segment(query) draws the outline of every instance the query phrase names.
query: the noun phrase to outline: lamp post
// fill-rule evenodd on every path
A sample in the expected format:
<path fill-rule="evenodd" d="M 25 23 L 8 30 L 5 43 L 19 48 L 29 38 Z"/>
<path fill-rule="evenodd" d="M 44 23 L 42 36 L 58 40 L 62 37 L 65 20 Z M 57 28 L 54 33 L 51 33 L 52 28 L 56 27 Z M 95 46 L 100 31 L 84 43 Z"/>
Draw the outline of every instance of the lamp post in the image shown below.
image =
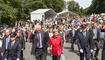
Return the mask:
<path fill-rule="evenodd" d="M 25 0 L 23 0 L 21 1 L 22 5 L 21 12 L 22 12 L 21 19 L 24 19 L 24 4 Z M 22 15 L 23 15 L 23 16 L 22 17 Z"/>
<path fill-rule="evenodd" d="M 24 11 L 24 4 L 25 0 L 22 0 L 22 11 Z"/>
<path fill-rule="evenodd" d="M 0 17 L 0 24 L 1 22 L 1 15 Z"/>
<path fill-rule="evenodd" d="M 65 2 L 65 6 L 66 10 L 65 9 L 66 12 L 70 10 L 68 10 L 69 4 L 67 3 L 73 0 L 65 0 L 66 4 Z"/>
<path fill-rule="evenodd" d="M 1 20 L 1 11 L 0 14 L 0 23 L 2 23 Z"/>

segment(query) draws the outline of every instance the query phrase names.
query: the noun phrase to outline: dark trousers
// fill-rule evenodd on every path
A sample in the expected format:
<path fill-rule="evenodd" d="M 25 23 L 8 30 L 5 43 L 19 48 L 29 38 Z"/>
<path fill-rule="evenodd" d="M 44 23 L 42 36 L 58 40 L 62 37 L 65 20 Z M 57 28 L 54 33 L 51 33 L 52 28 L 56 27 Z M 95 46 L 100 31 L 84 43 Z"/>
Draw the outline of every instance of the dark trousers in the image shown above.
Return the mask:
<path fill-rule="evenodd" d="M 102 60 L 105 60 L 105 50 L 103 50 L 102 53 Z"/>
<path fill-rule="evenodd" d="M 83 52 L 85 53 L 80 53 L 80 60 L 84 60 L 84 56 L 86 56 L 86 60 L 90 60 L 90 53 L 86 53 L 86 51 Z"/>
<path fill-rule="evenodd" d="M 0 50 L 0 60 L 4 60 L 4 58 L 5 57 L 1 56 L 1 47 Z"/>
<path fill-rule="evenodd" d="M 76 40 L 75 38 L 72 38 L 71 45 L 71 49 L 74 50 L 74 44 Z"/>
<path fill-rule="evenodd" d="M 43 52 L 43 49 L 36 49 L 36 55 L 35 53 L 36 59 L 37 60 L 46 60 L 46 55 L 47 57 L 46 53 Z"/>
<path fill-rule="evenodd" d="M 4 60 L 4 57 L 0 55 L 0 60 Z"/>
<path fill-rule="evenodd" d="M 97 57 L 99 53 L 99 50 L 100 48 L 98 43 L 100 43 L 96 40 L 94 40 L 94 44 L 96 45 L 96 50 L 94 56 L 95 57 Z"/>
<path fill-rule="evenodd" d="M 16 60 L 18 58 L 14 57 L 9 57 L 11 58 L 7 58 L 7 60 Z"/>
<path fill-rule="evenodd" d="M 52 60 L 60 60 L 60 57 L 62 56 L 53 56 Z"/>
<path fill-rule="evenodd" d="M 21 53 L 20 60 L 23 60 L 23 51 L 21 49 Z"/>

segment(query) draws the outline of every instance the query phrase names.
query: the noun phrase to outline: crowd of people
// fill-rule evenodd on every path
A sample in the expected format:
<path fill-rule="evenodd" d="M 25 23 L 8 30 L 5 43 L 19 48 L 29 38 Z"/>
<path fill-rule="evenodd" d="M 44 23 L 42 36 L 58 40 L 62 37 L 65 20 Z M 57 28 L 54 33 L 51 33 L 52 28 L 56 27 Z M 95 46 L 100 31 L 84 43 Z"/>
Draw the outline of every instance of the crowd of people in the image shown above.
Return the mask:
<path fill-rule="evenodd" d="M 63 53 L 64 48 L 63 48 L 66 43 L 70 43 L 71 44 L 70 48 L 71 48 L 70 50 L 74 51 L 75 49 L 74 44 L 76 43 L 78 47 L 78 51 L 80 54 L 80 60 L 84 60 L 84 56 L 86 56 L 86 60 L 88 60 L 93 59 L 98 60 L 99 53 L 100 49 L 103 49 L 102 54 L 102 60 L 105 60 L 105 42 L 104 44 L 105 36 L 105 16 L 98 15 L 94 15 L 89 17 L 85 17 L 73 16 L 75 17 L 70 16 L 65 18 L 59 18 L 61 17 L 54 19 L 48 19 L 41 21 L 36 21 L 33 23 L 28 23 L 30 22 L 24 23 L 24 22 L 22 23 L 20 22 L 15 25 L 15 27 L 2 26 L 0 29 L 0 60 L 23 60 L 23 52 L 25 49 L 25 43 L 28 42 L 32 43 L 32 45 L 31 54 L 35 56 L 36 58 L 36 60 L 47 60 L 46 57 L 48 52 L 48 50 L 50 54 L 51 52 L 52 60 L 60 60 L 61 56 L 64 52 Z M 93 53 L 94 52 L 96 53 Z"/>

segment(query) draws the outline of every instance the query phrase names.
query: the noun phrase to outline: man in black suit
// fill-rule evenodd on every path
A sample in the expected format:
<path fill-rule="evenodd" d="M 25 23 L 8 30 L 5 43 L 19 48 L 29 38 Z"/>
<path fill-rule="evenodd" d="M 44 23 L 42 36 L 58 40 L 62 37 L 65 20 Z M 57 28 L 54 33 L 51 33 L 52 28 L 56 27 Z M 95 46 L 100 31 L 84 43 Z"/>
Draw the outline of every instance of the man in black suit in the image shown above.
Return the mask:
<path fill-rule="evenodd" d="M 99 48 L 100 36 L 100 29 L 97 28 L 97 23 L 94 23 L 94 25 L 91 29 L 90 28 L 93 39 L 93 44 L 97 45 L 96 46 L 96 51 L 94 55 L 95 59 L 99 60 L 98 59 L 98 55 L 100 47 Z"/>
<path fill-rule="evenodd" d="M 23 37 L 21 32 L 20 31 L 18 32 L 17 33 L 16 41 L 18 42 L 21 49 L 21 55 L 20 60 L 23 60 L 23 52 L 25 48 L 25 42 L 24 37 Z"/>
<path fill-rule="evenodd" d="M 86 24 L 82 24 L 84 25 L 81 25 L 82 31 L 77 33 L 79 34 L 78 35 L 77 40 L 80 53 L 80 60 L 84 60 L 84 56 L 86 56 L 86 60 L 90 60 L 90 52 L 93 52 L 93 48 L 92 37 L 90 33 L 86 31 Z"/>
<path fill-rule="evenodd" d="M 20 60 L 21 49 L 20 48 L 19 44 L 16 40 L 16 36 L 15 38 L 16 34 L 12 33 L 11 36 L 11 40 L 8 45 L 8 47 L 5 53 L 6 53 L 5 56 L 5 60 Z"/>
<path fill-rule="evenodd" d="M 47 52 L 47 50 L 49 42 L 49 36 L 46 35 L 49 35 L 45 32 L 42 32 L 41 29 L 41 25 L 38 25 L 38 23 L 35 27 L 36 29 L 34 35 L 33 33 L 32 42 L 32 46 L 33 44 L 32 48 L 32 52 L 31 53 L 35 55 L 36 59 L 37 60 L 46 60 Z"/>
<path fill-rule="evenodd" d="M 2 47 L 1 56 L 4 56 L 6 51 L 8 47 L 8 45 L 10 41 L 10 30 L 8 28 L 6 31 L 6 34 L 3 39 L 2 43 Z"/>

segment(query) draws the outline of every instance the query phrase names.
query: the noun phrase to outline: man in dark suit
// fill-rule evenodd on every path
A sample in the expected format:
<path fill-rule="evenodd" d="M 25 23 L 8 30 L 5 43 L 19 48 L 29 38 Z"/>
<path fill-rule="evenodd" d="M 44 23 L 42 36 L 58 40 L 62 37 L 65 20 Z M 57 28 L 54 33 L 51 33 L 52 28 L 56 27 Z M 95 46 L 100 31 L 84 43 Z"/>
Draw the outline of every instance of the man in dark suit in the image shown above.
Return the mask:
<path fill-rule="evenodd" d="M 17 32 L 16 42 L 17 41 L 18 42 L 21 49 L 21 56 L 20 60 L 23 60 L 23 52 L 25 48 L 25 42 L 24 37 L 23 37 L 21 32 Z"/>
<path fill-rule="evenodd" d="M 90 28 L 93 39 L 93 44 L 97 45 L 96 46 L 96 51 L 94 55 L 95 59 L 99 60 L 98 59 L 98 55 L 100 47 L 99 48 L 100 36 L 100 29 L 97 28 L 97 23 L 94 23 L 94 25 L 91 29 Z"/>
<path fill-rule="evenodd" d="M 8 28 L 6 31 L 6 34 L 3 39 L 2 43 L 2 47 L 1 56 L 4 56 L 6 51 L 8 47 L 8 45 L 10 41 L 10 30 Z"/>
<path fill-rule="evenodd" d="M 0 53 L 1 55 L 2 43 L 3 39 L 2 34 L 2 32 L 0 32 Z M 3 58 L 0 54 L 0 60 L 3 60 Z"/>
<path fill-rule="evenodd" d="M 77 31 L 75 27 L 73 27 L 71 31 L 69 32 L 71 32 L 70 37 L 71 35 L 71 48 L 73 52 L 74 50 L 74 44 L 76 41 L 76 35 L 77 37 L 76 33 L 77 35 Z"/>
<path fill-rule="evenodd" d="M 41 25 L 38 25 L 38 23 L 35 27 L 36 29 L 34 34 L 32 38 L 32 46 L 33 44 L 32 48 L 32 52 L 31 53 L 35 55 L 36 59 L 37 60 L 46 60 L 47 52 L 47 50 L 49 42 L 49 36 L 46 35 L 49 35 L 45 32 L 42 32 L 41 29 Z"/>
<path fill-rule="evenodd" d="M 104 39 L 104 43 L 102 53 L 102 60 L 105 60 L 105 37 Z"/>
<path fill-rule="evenodd" d="M 92 41 L 92 37 L 90 33 L 86 31 L 86 24 L 82 24 L 84 25 L 81 25 L 82 31 L 77 33 L 79 34 L 78 35 L 77 40 L 80 53 L 80 60 L 84 60 L 84 56 L 86 56 L 86 60 L 90 60 L 90 52 L 93 52 L 93 46 Z"/>
<path fill-rule="evenodd" d="M 11 40 L 8 45 L 8 47 L 6 51 L 5 58 L 5 60 L 20 60 L 21 49 L 20 48 L 19 44 L 16 40 L 16 36 L 15 38 L 16 34 L 12 33 L 11 36 Z"/>

